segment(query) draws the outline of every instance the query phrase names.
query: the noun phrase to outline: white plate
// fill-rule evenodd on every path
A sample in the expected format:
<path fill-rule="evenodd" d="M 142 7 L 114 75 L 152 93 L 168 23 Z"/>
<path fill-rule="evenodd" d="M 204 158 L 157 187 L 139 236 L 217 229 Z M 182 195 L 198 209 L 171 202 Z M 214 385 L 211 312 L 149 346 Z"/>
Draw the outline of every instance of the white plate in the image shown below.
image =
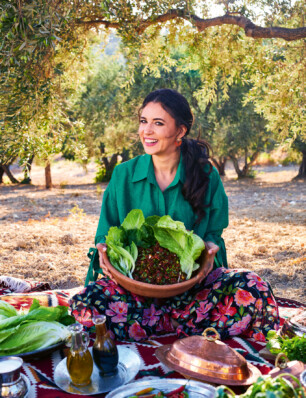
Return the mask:
<path fill-rule="evenodd" d="M 127 383 L 133 379 L 139 371 L 141 362 L 139 355 L 127 347 L 121 346 L 117 346 L 119 355 L 118 372 L 116 375 L 105 377 L 100 376 L 98 368 L 94 365 L 93 372 L 91 378 L 91 382 L 89 385 L 82 387 L 77 387 L 71 384 L 71 382 L 66 363 L 67 359 L 63 359 L 56 367 L 54 375 L 54 382 L 59 388 L 69 393 L 81 395 L 91 395 L 103 393 L 114 390 L 114 389 Z"/>
<path fill-rule="evenodd" d="M 113 391 L 108 394 L 105 398 L 126 398 L 134 395 L 138 392 L 146 388 L 151 387 L 156 389 L 156 393 L 160 390 L 166 393 L 170 392 L 178 388 L 183 385 L 185 385 L 185 391 L 187 391 L 189 395 L 189 398 L 212 398 L 216 397 L 216 389 L 209 385 L 198 381 L 183 379 L 163 379 L 152 379 L 142 380 L 120 387 Z M 152 393 L 155 392 L 153 389 Z"/>

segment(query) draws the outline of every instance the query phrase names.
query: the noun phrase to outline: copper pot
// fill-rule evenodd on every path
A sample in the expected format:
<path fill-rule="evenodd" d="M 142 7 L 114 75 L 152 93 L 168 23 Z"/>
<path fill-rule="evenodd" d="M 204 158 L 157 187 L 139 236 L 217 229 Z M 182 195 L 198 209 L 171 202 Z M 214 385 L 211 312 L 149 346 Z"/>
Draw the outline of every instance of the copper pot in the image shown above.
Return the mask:
<path fill-rule="evenodd" d="M 209 328 L 204 331 L 202 336 L 193 336 L 178 340 L 171 345 L 167 345 L 157 348 L 155 352 L 156 357 L 164 364 L 171 369 L 191 378 L 201 381 L 207 381 L 215 384 L 238 385 L 249 385 L 254 383 L 261 374 L 258 368 L 247 362 L 244 357 L 235 350 L 220 341 L 220 336 L 213 328 Z M 214 331 L 215 336 L 208 336 L 208 331 Z"/>

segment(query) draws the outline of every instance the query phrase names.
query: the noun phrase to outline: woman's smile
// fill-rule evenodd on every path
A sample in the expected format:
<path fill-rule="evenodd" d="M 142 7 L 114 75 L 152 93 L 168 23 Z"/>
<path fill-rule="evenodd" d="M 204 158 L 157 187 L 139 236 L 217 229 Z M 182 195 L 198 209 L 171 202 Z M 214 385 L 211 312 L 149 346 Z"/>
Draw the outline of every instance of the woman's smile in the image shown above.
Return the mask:
<path fill-rule="evenodd" d="M 153 146 L 157 144 L 156 143 L 158 142 L 158 140 L 144 137 L 144 141 L 145 145 L 149 146 Z"/>
<path fill-rule="evenodd" d="M 181 132 L 181 128 L 177 127 L 175 119 L 162 107 L 160 103 L 150 102 L 142 110 L 139 121 L 139 135 L 146 153 L 152 155 L 169 155 L 169 154 L 177 151 L 177 147 L 175 144 L 178 138 L 185 134 Z"/>

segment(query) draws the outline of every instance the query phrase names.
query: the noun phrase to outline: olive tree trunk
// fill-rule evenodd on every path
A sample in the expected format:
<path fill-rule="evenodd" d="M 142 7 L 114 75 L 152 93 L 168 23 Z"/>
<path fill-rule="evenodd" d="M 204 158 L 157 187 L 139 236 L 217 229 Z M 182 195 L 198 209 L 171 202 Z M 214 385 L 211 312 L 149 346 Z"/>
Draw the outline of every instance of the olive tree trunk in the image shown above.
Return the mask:
<path fill-rule="evenodd" d="M 45 167 L 45 179 L 46 189 L 51 189 L 52 187 L 52 183 L 51 170 L 51 166 L 49 161 L 48 161 Z"/>
<path fill-rule="evenodd" d="M 12 183 L 18 184 L 19 182 L 14 176 L 11 172 L 9 166 L 10 165 L 1 165 L 3 171 L 2 175 L 3 177 L 3 173 L 7 174 L 8 177 Z"/>
<path fill-rule="evenodd" d="M 300 165 L 298 174 L 295 178 L 294 176 L 294 180 L 299 179 L 306 179 L 306 151 L 302 151 L 302 156 L 303 154 L 301 165 Z"/>

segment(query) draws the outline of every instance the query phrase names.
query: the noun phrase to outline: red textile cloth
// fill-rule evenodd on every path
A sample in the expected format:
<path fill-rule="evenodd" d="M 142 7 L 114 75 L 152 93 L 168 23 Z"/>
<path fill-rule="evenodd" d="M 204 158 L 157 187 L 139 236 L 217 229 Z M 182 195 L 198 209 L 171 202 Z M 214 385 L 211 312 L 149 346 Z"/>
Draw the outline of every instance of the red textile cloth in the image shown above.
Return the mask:
<path fill-rule="evenodd" d="M 31 390 L 28 398 L 50 398 L 79 397 L 79 395 L 70 394 L 62 391 L 54 384 L 54 372 L 57 365 L 65 356 L 64 350 L 58 350 L 45 357 L 24 363 L 22 371 L 29 379 L 31 383 Z M 151 376 L 174 378 L 182 378 L 182 376 L 168 369 L 158 361 L 154 354 L 156 348 L 161 345 L 173 343 L 177 337 L 175 334 L 160 337 L 141 343 L 124 343 L 120 342 L 117 344 L 129 346 L 141 356 L 141 368 L 135 379 Z M 69 298 L 76 293 L 77 289 L 52 291 L 36 292 L 14 294 L 0 293 L 0 299 L 5 300 L 16 308 L 28 308 L 31 304 L 34 298 L 38 298 L 42 305 L 56 306 L 57 305 L 68 305 Z M 244 356 L 247 360 L 260 369 L 263 374 L 267 374 L 275 365 L 259 356 L 259 351 L 264 348 L 265 343 L 254 342 L 254 339 L 247 339 L 238 337 L 234 337 L 224 342 Z M 302 304 L 295 301 L 283 298 L 277 298 L 282 318 L 293 315 L 300 307 L 305 308 Z M 106 394 L 99 394 L 95 397 L 104 397 Z M 91 345 L 95 337 L 91 336 Z"/>

